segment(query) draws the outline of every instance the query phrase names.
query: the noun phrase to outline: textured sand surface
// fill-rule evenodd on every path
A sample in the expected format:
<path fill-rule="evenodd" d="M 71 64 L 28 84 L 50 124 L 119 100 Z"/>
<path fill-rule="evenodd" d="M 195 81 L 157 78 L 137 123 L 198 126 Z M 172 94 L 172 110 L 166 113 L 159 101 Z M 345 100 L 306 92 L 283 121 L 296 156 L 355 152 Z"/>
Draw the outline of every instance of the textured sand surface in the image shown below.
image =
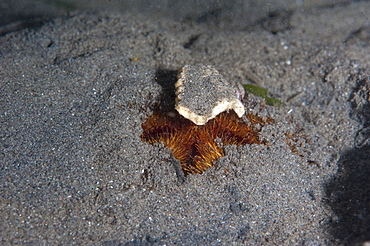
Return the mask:
<path fill-rule="evenodd" d="M 122 245 L 320 245 L 360 243 L 370 239 L 370 199 L 369 96 L 370 84 L 369 1 L 282 12 L 280 18 L 263 20 L 251 29 L 234 24 L 232 30 L 214 21 L 208 22 L 175 21 L 168 19 L 149 19 L 138 15 L 107 12 L 77 12 L 53 20 L 37 28 L 20 30 L 0 37 L 0 106 L 1 162 L 0 239 L 2 244 Z M 141 125 L 163 98 L 172 101 L 176 73 L 184 64 L 212 64 L 230 81 L 255 84 L 269 89 L 270 95 L 285 102 L 281 107 L 266 106 L 260 97 L 248 94 L 243 102 L 247 112 L 272 117 L 276 123 L 263 128 L 262 135 L 270 145 L 224 146 L 226 154 L 202 175 L 178 176 L 177 164 L 170 151 L 160 144 L 150 145 L 140 140 Z"/>

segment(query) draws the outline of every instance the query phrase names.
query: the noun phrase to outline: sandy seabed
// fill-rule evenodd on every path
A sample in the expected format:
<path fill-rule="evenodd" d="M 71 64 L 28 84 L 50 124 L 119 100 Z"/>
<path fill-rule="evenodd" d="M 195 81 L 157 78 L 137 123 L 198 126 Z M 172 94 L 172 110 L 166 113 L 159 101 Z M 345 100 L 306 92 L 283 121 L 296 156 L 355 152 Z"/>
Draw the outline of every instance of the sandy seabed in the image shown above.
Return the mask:
<path fill-rule="evenodd" d="M 0 244 L 41 245 L 264 245 L 334 245 L 361 243 L 370 239 L 370 203 L 369 90 L 370 86 L 369 15 L 370 2 L 359 2 L 285 13 L 273 21 L 263 20 L 250 31 L 233 24 L 231 29 L 210 25 L 206 22 L 175 21 L 163 18 L 154 20 L 138 15 L 107 12 L 74 12 L 66 16 L 54 19 L 38 28 L 26 28 L 0 37 L 0 103 L 1 165 Z M 269 106 L 258 96 L 247 94 L 243 101 L 248 112 L 273 118 L 275 123 L 264 127 L 261 133 L 269 145 L 223 146 L 226 154 L 202 175 L 189 175 L 184 179 L 178 175 L 177 164 L 170 151 L 161 144 L 151 145 L 141 141 L 142 123 L 150 116 L 160 100 L 171 95 L 168 88 L 175 83 L 177 71 L 185 64 L 212 64 L 230 81 L 255 84 L 269 90 L 270 95 L 283 101 L 283 106 Z"/>

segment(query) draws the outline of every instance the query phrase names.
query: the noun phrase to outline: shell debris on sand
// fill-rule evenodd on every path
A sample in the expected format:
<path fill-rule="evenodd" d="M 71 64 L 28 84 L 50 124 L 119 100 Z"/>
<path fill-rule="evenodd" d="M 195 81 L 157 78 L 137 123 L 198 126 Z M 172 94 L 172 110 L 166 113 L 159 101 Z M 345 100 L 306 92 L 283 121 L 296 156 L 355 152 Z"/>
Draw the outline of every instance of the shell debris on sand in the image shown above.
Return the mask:
<path fill-rule="evenodd" d="M 210 65 L 197 64 L 195 65 L 185 65 L 182 69 L 178 79 L 175 85 L 177 98 L 175 108 L 179 114 L 195 123 L 197 125 L 204 125 L 211 119 L 215 118 L 219 114 L 232 108 L 238 116 L 241 117 L 245 114 L 245 109 L 239 98 L 240 95 L 238 86 L 230 83 L 217 71 L 215 67 Z"/>

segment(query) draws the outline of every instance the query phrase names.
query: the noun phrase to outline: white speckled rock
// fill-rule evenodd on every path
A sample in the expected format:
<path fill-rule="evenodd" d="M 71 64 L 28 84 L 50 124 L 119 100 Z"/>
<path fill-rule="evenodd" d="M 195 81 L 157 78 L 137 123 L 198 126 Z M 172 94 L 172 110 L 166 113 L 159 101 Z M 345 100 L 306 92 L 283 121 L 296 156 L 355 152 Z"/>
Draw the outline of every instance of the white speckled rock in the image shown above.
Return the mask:
<path fill-rule="evenodd" d="M 187 65 L 183 67 L 178 80 L 175 85 L 177 98 L 175 107 L 178 113 L 198 125 L 203 125 L 219 114 L 227 110 L 232 109 L 236 112 L 239 117 L 242 117 L 245 112 L 245 108 L 240 100 L 240 95 L 243 94 L 239 92 L 240 88 L 235 84 L 229 83 L 216 69 L 216 68 L 210 65 L 197 64 L 195 65 Z"/>

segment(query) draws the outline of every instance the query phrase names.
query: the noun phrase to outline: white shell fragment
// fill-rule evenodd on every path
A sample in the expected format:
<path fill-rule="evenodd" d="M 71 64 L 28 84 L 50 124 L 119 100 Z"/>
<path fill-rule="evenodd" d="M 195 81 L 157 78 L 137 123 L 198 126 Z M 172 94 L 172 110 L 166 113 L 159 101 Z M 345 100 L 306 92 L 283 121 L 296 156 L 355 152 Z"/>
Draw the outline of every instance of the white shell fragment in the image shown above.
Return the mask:
<path fill-rule="evenodd" d="M 212 65 L 195 64 L 197 65 L 185 65 L 182 69 L 178 79 L 175 85 L 177 98 L 175 107 L 178 113 L 198 125 L 203 125 L 219 114 L 232 108 L 240 118 L 245 113 L 245 109 L 240 99 L 240 86 L 228 82 Z"/>

